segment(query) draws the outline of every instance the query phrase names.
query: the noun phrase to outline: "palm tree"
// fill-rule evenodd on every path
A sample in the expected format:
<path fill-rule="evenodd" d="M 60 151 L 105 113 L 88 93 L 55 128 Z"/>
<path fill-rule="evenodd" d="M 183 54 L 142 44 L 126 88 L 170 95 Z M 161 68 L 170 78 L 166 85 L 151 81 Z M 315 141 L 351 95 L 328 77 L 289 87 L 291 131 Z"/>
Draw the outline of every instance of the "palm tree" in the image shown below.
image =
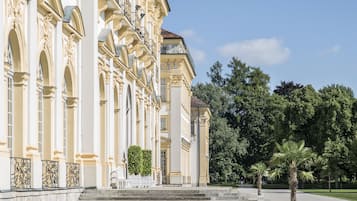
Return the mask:
<path fill-rule="evenodd" d="M 268 169 L 265 163 L 261 162 L 252 165 L 250 169 L 254 175 L 255 176 L 257 177 L 257 182 L 258 196 L 262 195 L 261 194 L 262 184 L 262 177 L 266 175 L 267 175 L 267 169 Z"/>
<path fill-rule="evenodd" d="M 280 175 L 284 168 L 288 168 L 289 178 L 289 184 L 291 193 L 290 195 L 291 201 L 296 201 L 296 192 L 298 185 L 298 176 L 303 180 L 310 180 L 310 181 L 314 179 L 312 172 L 304 171 L 297 169 L 305 164 L 314 155 L 310 148 L 305 147 L 305 141 L 295 142 L 290 140 L 286 141 L 284 140 L 282 144 L 276 144 L 277 152 L 273 154 L 271 161 L 272 164 L 277 165 L 277 167 L 272 173 L 271 177 L 276 177 Z"/>

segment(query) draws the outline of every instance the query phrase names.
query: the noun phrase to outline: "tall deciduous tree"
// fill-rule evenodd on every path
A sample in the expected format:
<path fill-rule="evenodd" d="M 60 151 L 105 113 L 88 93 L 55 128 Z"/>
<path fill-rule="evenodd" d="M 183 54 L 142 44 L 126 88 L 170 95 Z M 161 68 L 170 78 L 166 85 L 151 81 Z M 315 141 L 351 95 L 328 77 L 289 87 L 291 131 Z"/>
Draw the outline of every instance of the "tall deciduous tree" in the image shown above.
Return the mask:
<path fill-rule="evenodd" d="M 304 87 L 303 85 L 298 83 L 294 83 L 293 81 L 285 82 L 287 81 L 281 81 L 280 85 L 276 86 L 275 90 L 274 88 L 274 93 L 279 95 L 282 96 L 289 98 L 291 96 L 292 92 L 298 89 L 300 89 Z"/>

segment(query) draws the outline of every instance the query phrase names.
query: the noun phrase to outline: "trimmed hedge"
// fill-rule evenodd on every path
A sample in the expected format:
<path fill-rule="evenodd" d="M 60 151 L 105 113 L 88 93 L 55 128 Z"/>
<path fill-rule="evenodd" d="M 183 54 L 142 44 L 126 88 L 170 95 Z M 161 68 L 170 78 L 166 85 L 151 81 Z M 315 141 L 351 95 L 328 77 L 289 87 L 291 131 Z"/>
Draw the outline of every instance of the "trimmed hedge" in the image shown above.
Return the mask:
<path fill-rule="evenodd" d="M 143 158 L 142 162 L 143 162 L 141 174 L 143 176 L 147 176 L 151 175 L 152 158 L 152 154 L 151 150 L 143 150 L 142 152 Z"/>
<path fill-rule="evenodd" d="M 142 151 L 140 146 L 133 145 L 129 147 L 128 152 L 128 168 L 129 174 L 139 175 L 141 173 L 142 169 L 142 164 L 143 156 Z"/>

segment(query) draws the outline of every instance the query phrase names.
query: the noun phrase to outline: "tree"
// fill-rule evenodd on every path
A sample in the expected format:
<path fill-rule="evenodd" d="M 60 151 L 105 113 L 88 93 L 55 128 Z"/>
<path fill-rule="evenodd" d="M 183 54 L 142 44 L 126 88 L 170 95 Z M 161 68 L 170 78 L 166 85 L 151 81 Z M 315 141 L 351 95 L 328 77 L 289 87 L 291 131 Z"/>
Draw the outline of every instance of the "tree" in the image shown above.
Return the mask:
<path fill-rule="evenodd" d="M 211 121 L 210 137 L 209 141 L 210 143 L 209 147 L 210 151 L 210 175 L 212 183 L 229 182 L 235 182 L 238 176 L 243 174 L 244 170 L 238 162 L 235 156 L 238 155 L 242 155 L 246 154 L 246 148 L 248 145 L 247 141 L 243 138 L 242 140 L 239 135 L 239 130 L 231 128 L 227 123 L 226 119 L 220 118 L 216 118 Z"/>
<path fill-rule="evenodd" d="M 253 174 L 257 177 L 257 187 L 258 191 L 257 192 L 259 197 L 261 195 L 262 183 L 262 177 L 267 175 L 268 173 L 268 169 L 265 163 L 261 162 L 260 162 L 251 166 L 250 170 L 251 170 Z"/>
<path fill-rule="evenodd" d="M 301 170 L 299 172 L 299 167 L 303 166 L 313 155 L 312 149 L 305 147 L 304 141 L 296 142 L 289 140 L 288 141 L 284 141 L 281 145 L 277 143 L 276 146 L 277 152 L 273 154 L 271 161 L 272 164 L 277 166 L 272 173 L 272 177 L 280 176 L 280 175 L 284 168 L 288 168 L 289 180 L 289 184 L 291 192 L 290 197 L 291 201 L 296 201 L 296 192 L 298 185 L 298 177 L 304 180 L 313 180 L 312 172 Z"/>
<path fill-rule="evenodd" d="M 327 161 L 327 165 L 329 181 L 329 188 L 331 192 L 331 184 L 330 186 L 331 180 L 332 173 L 335 177 L 335 188 L 339 187 L 337 182 L 338 176 L 341 176 L 346 166 L 346 162 L 348 161 L 349 150 L 347 146 L 346 147 L 346 142 L 338 137 L 334 141 L 330 139 L 329 140 L 325 142 L 325 146 L 324 150 L 323 157 L 325 157 Z"/>
<path fill-rule="evenodd" d="M 285 82 L 287 81 L 281 81 L 280 85 L 276 86 L 276 87 L 273 92 L 276 94 L 289 98 L 291 96 L 292 92 L 298 89 L 300 89 L 304 87 L 303 85 L 298 83 L 294 83 L 293 81 Z"/>
<path fill-rule="evenodd" d="M 216 61 L 211 67 L 209 71 L 208 73 L 207 71 L 207 76 L 211 79 L 211 83 L 216 86 L 221 87 L 223 87 L 225 84 L 225 79 L 222 75 L 222 64 L 218 61 Z"/>

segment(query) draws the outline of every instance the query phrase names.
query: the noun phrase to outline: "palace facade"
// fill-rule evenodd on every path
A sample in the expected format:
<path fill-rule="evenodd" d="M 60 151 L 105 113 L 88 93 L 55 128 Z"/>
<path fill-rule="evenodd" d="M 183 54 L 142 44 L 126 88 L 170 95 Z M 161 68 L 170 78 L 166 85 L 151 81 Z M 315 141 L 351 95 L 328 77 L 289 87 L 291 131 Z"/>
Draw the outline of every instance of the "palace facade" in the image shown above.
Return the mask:
<path fill-rule="evenodd" d="M 190 108 L 191 95 L 190 86 L 195 74 L 192 66 L 192 58 L 185 56 L 185 63 L 179 76 L 174 69 L 169 80 L 165 80 L 168 72 L 162 68 L 160 56 L 161 44 L 165 43 L 161 31 L 163 20 L 170 10 L 167 0 L 2 0 L 0 4 L 0 65 L 0 76 L 2 82 L 0 86 L 0 151 L 0 192 L 33 191 L 42 192 L 49 189 L 77 189 L 82 187 L 109 188 L 115 183 L 124 187 L 130 187 L 130 175 L 128 175 L 128 148 L 132 145 L 137 145 L 146 150 L 150 150 L 152 155 L 152 172 L 148 185 L 160 185 L 169 176 L 172 184 L 193 184 L 190 169 L 196 171 L 205 165 L 201 173 L 208 169 L 208 163 L 191 165 L 192 156 L 197 156 L 190 149 L 193 137 L 190 132 L 191 115 Z M 171 97 L 172 109 L 167 114 L 170 120 L 170 127 L 175 128 L 179 125 L 181 129 L 173 132 L 170 138 L 165 137 L 161 124 L 165 123 L 162 117 L 167 106 L 164 94 L 160 94 L 163 83 L 171 83 L 172 91 L 180 91 L 179 100 L 173 92 Z M 181 159 L 176 161 L 171 156 L 164 162 L 171 161 L 170 168 L 160 165 L 169 139 L 175 149 L 167 149 L 170 154 L 177 152 Z M 0 194 L 0 198 L 15 198 L 17 194 Z M 72 200 L 68 192 L 64 192 L 61 200 Z M 203 154 L 208 147 L 203 145 L 206 141 L 199 140 Z M 207 107 L 205 119 L 209 118 L 209 111 Z M 165 51 L 162 56 L 166 63 Z M 203 136 L 208 136 L 208 128 Z M 44 200 L 53 198 L 43 196 Z"/>
<path fill-rule="evenodd" d="M 162 34 L 164 39 L 161 48 L 161 101 L 160 120 L 161 142 L 161 160 L 162 182 L 164 184 L 204 186 L 209 182 L 208 168 L 209 132 L 209 122 L 211 114 L 207 105 L 197 98 L 192 95 L 191 87 L 192 81 L 196 75 L 193 60 L 182 36 L 163 29 Z"/>

